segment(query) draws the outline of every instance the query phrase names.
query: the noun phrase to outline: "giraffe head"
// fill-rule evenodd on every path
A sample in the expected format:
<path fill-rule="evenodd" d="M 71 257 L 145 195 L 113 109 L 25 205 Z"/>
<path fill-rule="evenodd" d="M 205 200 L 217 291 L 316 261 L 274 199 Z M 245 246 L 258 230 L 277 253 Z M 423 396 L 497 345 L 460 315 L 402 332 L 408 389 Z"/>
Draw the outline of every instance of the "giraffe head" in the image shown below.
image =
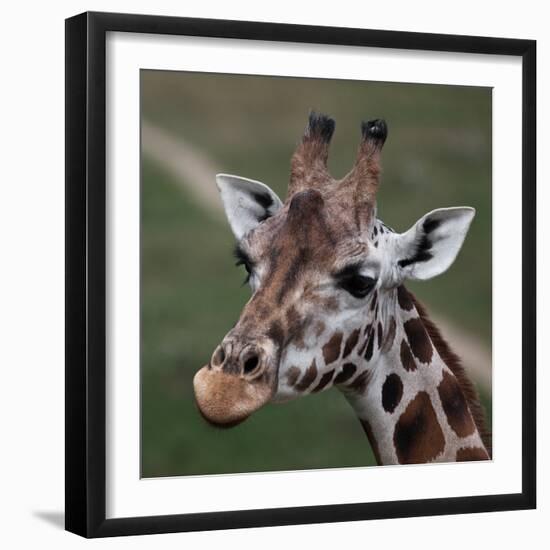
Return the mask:
<path fill-rule="evenodd" d="M 354 166 L 342 180 L 334 180 L 327 171 L 328 146 L 334 130 L 334 121 L 327 116 L 311 114 L 304 135 L 291 160 L 291 173 L 287 197 L 284 202 L 266 185 L 249 179 L 221 174 L 217 176 L 217 182 L 230 226 L 237 240 L 236 258 L 246 269 L 252 294 L 238 321 L 215 350 L 208 365 L 197 372 L 193 381 L 198 408 L 208 421 L 219 426 L 230 426 L 240 423 L 269 401 L 284 401 L 306 393 L 317 392 L 344 382 L 355 374 L 346 359 L 361 342 L 360 336 L 369 328 L 369 320 L 376 317 L 378 292 L 398 286 L 406 279 L 427 279 L 445 271 L 458 254 L 474 214 L 472 208 L 448 208 L 429 212 L 403 234 L 395 233 L 376 218 L 376 193 L 379 183 L 381 151 L 387 136 L 387 125 L 382 119 L 361 123 L 362 137 Z M 366 383 L 357 377 L 354 384 Z"/>

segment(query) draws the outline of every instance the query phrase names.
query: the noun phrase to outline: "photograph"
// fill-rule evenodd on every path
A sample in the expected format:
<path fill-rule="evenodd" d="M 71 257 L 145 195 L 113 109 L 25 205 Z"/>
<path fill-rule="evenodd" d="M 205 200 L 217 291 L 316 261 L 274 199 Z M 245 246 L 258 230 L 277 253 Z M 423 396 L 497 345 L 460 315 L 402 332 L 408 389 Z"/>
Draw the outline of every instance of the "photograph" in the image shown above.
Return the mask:
<path fill-rule="evenodd" d="M 144 69 L 140 69 L 140 457 L 142 478 L 374 467 L 492 460 L 493 192 L 492 184 L 493 94 L 490 87 Z"/>
<path fill-rule="evenodd" d="M 550 111 L 539 104 L 550 90 L 550 35 L 542 4 L 529 0 L 511 10 L 468 0 L 452 11 L 434 0 L 357 3 L 219 1 L 88 3 L 63 0 L 55 3 L 11 2 L 4 9 L 2 160 L 2 367 L 2 523 L 1 547 L 85 550 L 102 538 L 101 549 L 336 550 L 346 544 L 429 550 L 517 549 L 548 538 L 550 477 L 537 475 L 549 459 L 549 369 L 544 367 L 544 309 L 550 306 L 544 267 L 550 265 L 547 158 Z"/>

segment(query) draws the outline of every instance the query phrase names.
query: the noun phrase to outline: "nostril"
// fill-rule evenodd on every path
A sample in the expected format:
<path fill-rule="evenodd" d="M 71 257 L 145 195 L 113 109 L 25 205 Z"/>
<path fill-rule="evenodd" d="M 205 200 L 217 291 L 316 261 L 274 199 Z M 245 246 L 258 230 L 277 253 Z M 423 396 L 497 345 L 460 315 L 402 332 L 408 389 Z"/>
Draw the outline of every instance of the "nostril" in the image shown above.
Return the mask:
<path fill-rule="evenodd" d="M 218 367 L 222 365 L 224 363 L 225 359 L 225 354 L 224 350 L 222 346 L 218 346 L 214 353 L 212 357 L 211 362 L 213 366 Z"/>
<path fill-rule="evenodd" d="M 249 357 L 248 357 L 244 363 L 243 368 L 244 374 L 249 374 L 253 372 L 257 367 L 259 363 L 259 358 L 257 355 L 253 355 Z"/>

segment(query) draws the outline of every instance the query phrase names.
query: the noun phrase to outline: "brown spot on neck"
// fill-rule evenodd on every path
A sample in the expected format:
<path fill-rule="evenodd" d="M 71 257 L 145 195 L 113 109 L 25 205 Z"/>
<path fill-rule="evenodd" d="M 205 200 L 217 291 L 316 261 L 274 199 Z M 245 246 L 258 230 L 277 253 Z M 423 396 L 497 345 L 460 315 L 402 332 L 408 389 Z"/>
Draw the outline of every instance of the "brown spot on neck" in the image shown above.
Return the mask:
<path fill-rule="evenodd" d="M 438 391 L 442 406 L 450 426 L 459 437 L 466 437 L 475 432 L 475 424 L 469 411 L 465 397 L 455 377 L 444 370 L 442 379 L 438 387 Z"/>
<path fill-rule="evenodd" d="M 366 361 L 370 361 L 372 358 L 374 350 L 374 344 L 375 338 L 376 336 L 374 326 L 369 332 L 368 337 L 367 335 L 368 342 L 364 356 L 364 357 Z"/>
<path fill-rule="evenodd" d="M 391 373 L 386 378 L 382 387 L 382 403 L 384 410 L 392 414 L 401 401 L 403 393 L 403 384 L 400 377 L 395 373 Z"/>
<path fill-rule="evenodd" d="M 383 336 L 383 328 L 381 322 L 379 321 L 377 326 L 378 346 L 379 350 L 381 348 Z"/>
<path fill-rule="evenodd" d="M 314 359 L 304 374 L 301 380 L 294 388 L 298 391 L 304 391 L 308 389 L 313 382 L 317 376 L 317 369 L 315 359 Z"/>
<path fill-rule="evenodd" d="M 346 358 L 353 350 L 356 346 L 358 342 L 360 331 L 360 329 L 355 329 L 348 337 L 346 341 L 342 358 Z"/>
<path fill-rule="evenodd" d="M 394 317 L 392 316 L 390 319 L 388 327 L 384 341 L 381 350 L 383 353 L 388 352 L 392 348 L 395 337 L 396 331 L 396 322 Z"/>
<path fill-rule="evenodd" d="M 342 332 L 336 332 L 330 339 L 323 347 L 322 350 L 326 366 L 335 361 L 339 358 L 343 336 Z"/>
<path fill-rule="evenodd" d="M 368 344 L 369 340 L 368 338 L 365 338 L 364 342 L 358 350 L 358 355 L 361 356 L 365 353 L 365 350 Z"/>
<path fill-rule="evenodd" d="M 294 386 L 296 383 L 301 373 L 300 369 L 298 367 L 292 366 L 287 370 L 286 374 L 287 382 L 289 386 Z"/>
<path fill-rule="evenodd" d="M 400 355 L 401 362 L 406 371 L 413 371 L 417 369 L 417 365 L 411 352 L 410 348 L 405 339 L 401 342 Z"/>
<path fill-rule="evenodd" d="M 430 363 L 433 355 L 433 347 L 427 332 L 421 319 L 417 317 L 407 320 L 404 324 L 404 329 L 411 349 L 414 356 L 423 363 Z"/>
<path fill-rule="evenodd" d="M 352 363 L 347 363 L 343 364 L 342 371 L 335 377 L 334 382 L 336 384 L 342 384 L 346 382 L 356 373 L 357 367 Z"/>
<path fill-rule="evenodd" d="M 322 391 L 331 381 L 334 375 L 335 371 L 334 369 L 322 375 L 321 379 L 317 385 L 312 391 L 312 393 L 316 393 Z"/>
<path fill-rule="evenodd" d="M 444 435 L 438 421 L 428 393 L 424 391 L 420 391 L 407 407 L 400 417 L 395 427 L 393 439 L 398 460 L 400 464 L 426 463 L 433 460 L 444 451 L 445 445 Z"/>
<path fill-rule="evenodd" d="M 407 289 L 401 284 L 397 289 L 397 296 L 399 305 L 403 310 L 407 311 L 411 311 L 414 306 L 411 296 Z"/>

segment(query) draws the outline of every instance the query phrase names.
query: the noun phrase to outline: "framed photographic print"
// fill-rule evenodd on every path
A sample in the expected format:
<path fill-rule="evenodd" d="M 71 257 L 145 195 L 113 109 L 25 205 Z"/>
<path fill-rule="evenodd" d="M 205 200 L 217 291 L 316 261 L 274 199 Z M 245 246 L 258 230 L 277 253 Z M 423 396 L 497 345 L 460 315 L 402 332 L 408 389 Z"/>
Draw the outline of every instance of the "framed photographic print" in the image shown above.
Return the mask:
<path fill-rule="evenodd" d="M 524 40 L 87 12 L 66 20 L 66 529 L 87 537 L 94 537 L 535 508 L 535 41 Z"/>

